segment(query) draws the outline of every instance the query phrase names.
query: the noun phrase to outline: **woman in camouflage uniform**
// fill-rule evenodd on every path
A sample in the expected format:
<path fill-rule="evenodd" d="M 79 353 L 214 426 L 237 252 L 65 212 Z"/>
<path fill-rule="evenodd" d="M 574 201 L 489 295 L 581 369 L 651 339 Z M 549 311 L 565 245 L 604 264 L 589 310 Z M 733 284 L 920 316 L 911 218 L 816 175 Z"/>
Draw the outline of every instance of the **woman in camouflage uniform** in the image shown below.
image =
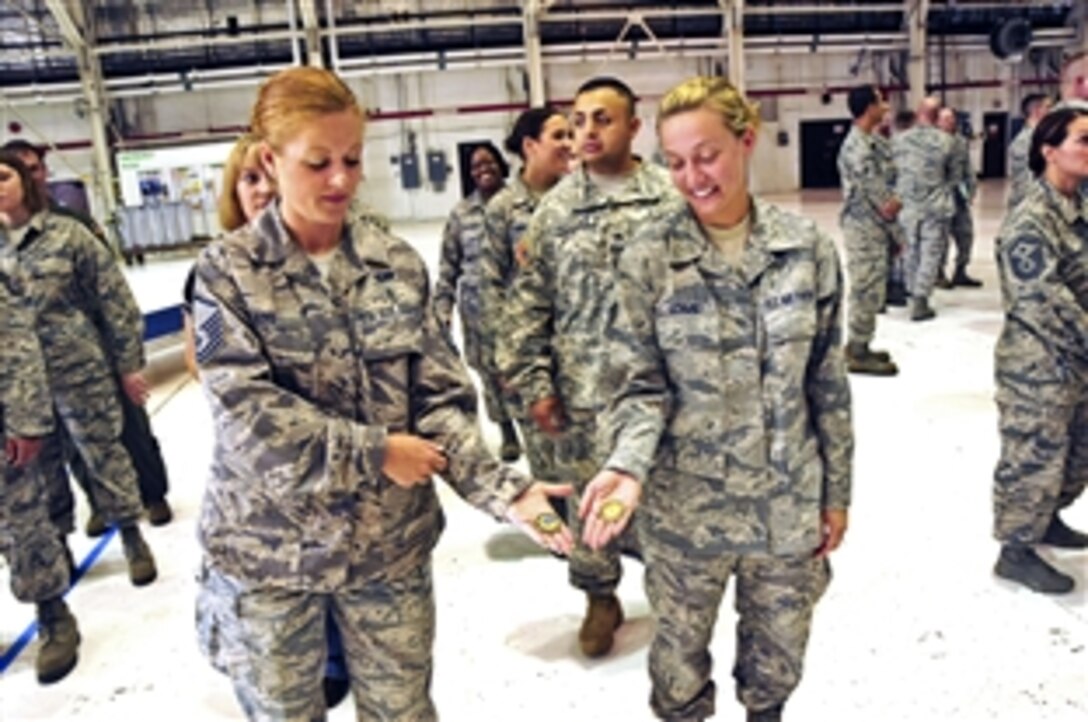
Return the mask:
<path fill-rule="evenodd" d="M 454 305 L 458 309 L 461 325 L 464 360 L 479 374 L 487 416 L 499 426 L 502 434 L 501 458 L 511 463 L 520 456 L 520 446 L 514 425 L 504 401 L 496 370 L 486 357 L 483 339 L 486 321 L 482 309 L 481 257 L 485 234 L 485 208 L 492 197 L 504 188 L 508 168 L 498 149 L 488 142 L 474 148 L 469 155 L 469 170 L 475 190 L 454 207 L 444 228 L 434 295 L 435 310 L 440 323 L 448 330 L 451 325 Z"/>
<path fill-rule="evenodd" d="M 364 113 L 349 88 L 334 73 L 314 68 L 294 68 L 277 73 L 261 87 L 250 124 L 262 141 L 261 162 L 277 184 L 279 198 L 248 225 L 210 245 L 199 258 L 193 306 L 200 374 L 215 420 L 216 444 L 198 532 L 205 553 L 201 586 L 237 626 L 208 641 L 224 662 L 242 707 L 252 720 L 311 720 L 326 714 L 320 688 L 327 651 L 326 618 L 331 613 L 341 633 L 358 717 L 365 720 L 429 722 L 437 717 L 430 695 L 435 616 L 430 557 L 444 523 L 431 475 L 439 474 L 472 504 L 513 521 L 554 552 L 569 549 L 570 533 L 559 524 L 546 535 L 531 523 L 551 511 L 546 496 L 570 490 L 537 484 L 501 466 L 486 452 L 475 417 L 475 392 L 436 317 L 423 261 L 408 244 L 352 211 L 352 199 L 360 181 Z"/>
<path fill-rule="evenodd" d="M 1079 498 L 1088 482 L 1088 207 L 1083 185 L 1088 176 L 1088 110 L 1067 107 L 1051 112 L 1036 125 L 1029 152 L 1029 167 L 1036 178 L 1014 211 L 1007 215 L 996 242 L 1005 319 L 994 358 L 1002 453 L 993 478 L 994 535 L 1002 544 L 995 574 L 1042 593 L 1064 593 L 1073 590 L 1074 578 L 1059 571 L 1036 552 L 1037 545 L 1074 549 L 1088 548 L 1088 535 L 1069 528 L 1057 514 Z"/>
<path fill-rule="evenodd" d="M 658 134 L 671 178 L 686 202 L 643 229 L 619 257 L 618 316 L 609 337 L 608 387 L 618 389 L 607 414 L 606 435 L 613 451 L 581 502 L 587 544 L 598 548 L 620 531 L 642 496 L 638 522 L 646 568 L 645 585 L 657 625 L 649 656 L 653 712 L 670 722 L 697 722 L 714 715 L 715 693 L 709 649 L 721 601 L 731 576 L 736 581 L 737 645 L 733 674 L 750 721 L 780 720 L 784 704 L 800 680 L 813 610 L 829 582 L 828 555 L 842 542 L 850 499 L 853 443 L 849 392 L 842 347 L 842 271 L 832 240 L 808 221 L 748 195 L 748 168 L 759 124 L 758 110 L 722 78 L 694 78 L 667 92 L 658 111 Z"/>

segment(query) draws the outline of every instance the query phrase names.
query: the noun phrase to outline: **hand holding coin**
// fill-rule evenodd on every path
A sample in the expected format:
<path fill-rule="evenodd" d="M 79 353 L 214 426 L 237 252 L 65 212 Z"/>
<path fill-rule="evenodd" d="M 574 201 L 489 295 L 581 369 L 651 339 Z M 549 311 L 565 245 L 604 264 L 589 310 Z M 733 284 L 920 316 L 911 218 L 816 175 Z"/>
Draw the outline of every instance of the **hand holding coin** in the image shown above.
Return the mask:
<path fill-rule="evenodd" d="M 598 473 L 588 485 L 581 501 L 578 512 L 583 521 L 583 540 L 591 549 L 599 550 L 623 532 L 639 502 L 641 494 L 641 484 L 632 476 L 623 472 L 609 469 L 604 469 Z"/>
<path fill-rule="evenodd" d="M 573 540 L 569 530 L 562 520 L 555 512 L 548 501 L 549 497 L 569 497 L 573 492 L 573 487 L 568 484 L 552 484 L 536 482 L 511 504 L 507 512 L 507 518 L 541 546 L 559 554 L 568 555 L 573 547 Z"/>

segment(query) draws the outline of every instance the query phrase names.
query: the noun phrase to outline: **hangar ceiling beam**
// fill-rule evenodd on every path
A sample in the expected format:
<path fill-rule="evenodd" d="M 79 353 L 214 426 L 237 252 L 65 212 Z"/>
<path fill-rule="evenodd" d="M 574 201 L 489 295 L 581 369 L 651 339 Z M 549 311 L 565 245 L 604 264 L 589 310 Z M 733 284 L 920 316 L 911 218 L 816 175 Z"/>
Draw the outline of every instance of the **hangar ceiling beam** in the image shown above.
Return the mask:
<path fill-rule="evenodd" d="M 744 93 L 746 84 L 744 19 L 745 13 L 745 0 L 719 0 L 723 14 L 723 28 L 728 44 L 728 63 L 727 68 L 729 81 L 739 92 Z"/>
<path fill-rule="evenodd" d="M 76 58 L 83 97 L 86 103 L 86 117 L 91 129 L 94 164 L 93 186 L 99 203 L 98 208 L 109 218 L 113 218 L 117 205 L 113 180 L 110 149 L 106 128 L 106 113 L 102 74 L 99 59 L 92 51 L 94 40 L 93 33 L 89 32 L 81 3 L 62 0 L 46 0 L 46 5 L 56 21 L 66 44 L 71 48 Z"/>

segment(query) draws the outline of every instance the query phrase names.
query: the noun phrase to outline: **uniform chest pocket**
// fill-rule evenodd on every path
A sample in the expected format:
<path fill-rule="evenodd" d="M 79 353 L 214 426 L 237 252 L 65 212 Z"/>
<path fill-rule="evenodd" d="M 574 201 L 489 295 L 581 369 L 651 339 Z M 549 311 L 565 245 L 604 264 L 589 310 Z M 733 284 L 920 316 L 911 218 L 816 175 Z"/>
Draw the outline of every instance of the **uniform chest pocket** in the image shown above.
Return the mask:
<path fill-rule="evenodd" d="M 816 333 L 816 309 L 813 291 L 802 291 L 764 300 L 763 306 L 763 320 L 766 337 L 769 343 L 774 344 L 794 342 L 807 342 L 812 340 Z"/>
<path fill-rule="evenodd" d="M 421 312 L 390 307 L 370 308 L 357 315 L 356 326 L 363 358 L 369 361 L 389 360 L 421 353 L 423 344 L 423 316 Z"/>

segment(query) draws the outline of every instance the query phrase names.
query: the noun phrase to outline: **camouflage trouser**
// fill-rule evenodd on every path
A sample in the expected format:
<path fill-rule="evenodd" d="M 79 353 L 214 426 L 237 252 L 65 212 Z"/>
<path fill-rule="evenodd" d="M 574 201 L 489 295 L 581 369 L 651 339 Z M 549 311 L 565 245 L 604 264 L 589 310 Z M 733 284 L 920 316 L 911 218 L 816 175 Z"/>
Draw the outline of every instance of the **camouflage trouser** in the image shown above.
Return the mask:
<path fill-rule="evenodd" d="M 531 418 L 519 419 L 518 425 L 531 476 L 538 481 L 557 482 L 562 481 L 557 467 L 556 456 L 556 451 L 560 442 L 558 438 L 550 436 L 541 430 Z"/>
<path fill-rule="evenodd" d="M 72 444 L 86 466 L 91 484 L 88 490 L 93 508 L 110 524 L 124 524 L 138 520 L 142 512 L 138 481 L 132 461 L 121 441 L 123 422 L 122 411 L 118 398 L 120 391 L 112 375 L 104 375 L 74 387 L 51 387 L 59 426 L 63 426 Z M 64 466 L 65 455 L 63 437 L 55 432 L 48 440 L 43 461 L 52 499 L 51 504 L 55 516 L 60 514 L 64 505 L 63 498 L 68 497 L 68 518 L 56 519 L 57 528 L 64 532 L 71 531 L 70 485 Z"/>
<path fill-rule="evenodd" d="M 463 353 L 466 363 L 476 371 L 480 379 L 485 408 L 489 419 L 496 424 L 504 424 L 512 421 L 504 400 L 504 393 L 499 380 L 499 375 L 487 356 L 485 343 L 478 328 L 468 325 L 472 323 L 479 323 L 479 319 L 467 319 L 463 312 L 460 317 L 462 325 Z"/>
<path fill-rule="evenodd" d="M 693 559 L 676 550 L 648 543 L 644 546 L 646 594 L 653 608 L 656 630 L 649 653 L 649 666 L 652 683 L 651 706 L 658 718 L 672 722 L 700 722 L 714 715 L 716 688 L 711 676 L 712 660 L 709 649 L 724 592 L 731 576 L 736 578 L 735 608 L 738 614 L 736 652 L 733 670 L 739 701 L 749 710 L 761 710 L 785 702 L 800 681 L 814 607 L 830 581 L 830 567 L 826 559 L 816 559 L 810 554 L 781 558 L 764 555 L 728 554 L 715 559 Z"/>
<path fill-rule="evenodd" d="M 974 228 L 970 204 L 962 199 L 957 198 L 955 205 L 955 211 L 950 222 L 950 234 L 956 249 L 956 256 L 955 265 L 956 269 L 965 269 L 970 261 L 972 252 Z M 942 271 L 946 266 L 948 249 L 946 243 L 946 251 L 940 267 Z"/>
<path fill-rule="evenodd" d="M 594 551 L 582 542 L 582 523 L 577 513 L 582 491 L 600 469 L 604 459 L 597 452 L 597 414 L 589 412 L 568 413 L 568 425 L 556 441 L 556 464 L 558 475 L 562 481 L 574 484 L 576 493 L 569 499 L 569 526 L 576 542 L 569 558 L 569 577 L 571 585 L 593 595 L 613 593 L 623 576 L 619 550 L 641 553 L 634 517 L 621 536 L 600 551 Z"/>
<path fill-rule="evenodd" d="M 861 219 L 849 216 L 843 218 L 841 223 L 846 253 L 849 282 L 848 329 L 848 342 L 868 344 L 872 340 L 876 326 L 876 316 L 885 304 L 888 256 L 886 235 L 882 224 L 875 219 Z"/>
<path fill-rule="evenodd" d="M 249 720 L 296 722 L 324 719 L 325 709 L 322 687 L 328 651 L 326 620 L 330 612 L 340 632 L 358 719 L 376 722 L 434 722 L 438 718 L 430 696 L 435 617 L 430 563 L 424 564 L 400 578 L 371 582 L 359 589 L 328 594 L 274 589 L 254 589 L 213 569 L 205 569 L 198 599 L 197 622 L 201 646 L 214 666 L 230 675 L 239 701 Z"/>
<path fill-rule="evenodd" d="M 906 265 L 908 289 L 913 297 L 928 299 L 932 293 L 938 275 L 947 250 L 949 221 L 946 216 L 929 215 L 917 216 L 901 216 L 908 247 Z"/>
<path fill-rule="evenodd" d="M 888 287 L 898 285 L 906 290 L 905 258 L 907 250 L 902 225 L 897 220 L 892 222 L 886 222 L 883 228 L 884 236 L 887 247 L 888 260 L 887 271 Z"/>
<path fill-rule="evenodd" d="M 1023 404 L 999 403 L 999 425 L 1001 444 L 1001 456 L 995 471 L 993 493 L 994 517 L 994 535 L 999 541 L 1032 544 L 1039 542 L 1056 512 L 1072 504 L 1083 492 L 1088 482 L 1088 403 L 1072 406 L 1039 406 Z"/>
<path fill-rule="evenodd" d="M 37 463 L 21 468 L 10 467 L 0 453 L 0 548 L 10 568 L 10 587 L 15 598 L 22 602 L 33 603 L 60 596 L 68 589 L 70 571 L 63 543 L 55 528 L 50 524 L 48 502 L 44 481 Z"/>

